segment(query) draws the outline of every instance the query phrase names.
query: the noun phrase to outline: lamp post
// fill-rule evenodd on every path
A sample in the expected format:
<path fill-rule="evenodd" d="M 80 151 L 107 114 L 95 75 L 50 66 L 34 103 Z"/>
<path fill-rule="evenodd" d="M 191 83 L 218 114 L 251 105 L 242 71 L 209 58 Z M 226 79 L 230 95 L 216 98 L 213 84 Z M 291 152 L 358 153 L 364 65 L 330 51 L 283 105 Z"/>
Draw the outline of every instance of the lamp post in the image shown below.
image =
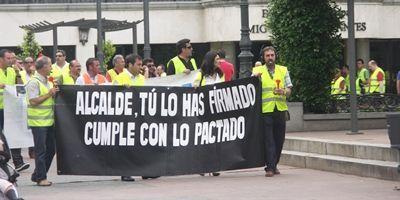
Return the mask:
<path fill-rule="evenodd" d="M 151 56 L 151 49 L 149 39 L 149 0 L 143 0 L 143 4 L 144 20 L 144 46 L 143 50 L 144 54 L 144 58 L 150 58 Z"/>
<path fill-rule="evenodd" d="M 251 52 L 251 41 L 249 36 L 250 32 L 249 25 L 249 20 L 248 1 L 246 0 L 241 0 L 240 4 L 241 12 L 241 39 L 239 43 L 240 48 L 241 52 L 238 56 L 240 63 L 240 69 L 239 78 L 243 78 L 250 77 L 251 75 L 251 70 L 253 55 Z"/>
<path fill-rule="evenodd" d="M 102 26 L 101 11 L 101 0 L 97 0 L 96 2 L 97 14 L 97 58 L 99 59 L 100 65 L 102 71 L 105 72 L 103 60 L 104 60 L 103 45 L 103 34 L 102 36 L 103 30 Z"/>
<path fill-rule="evenodd" d="M 358 129 L 357 106 L 356 82 L 355 55 L 355 44 L 354 21 L 354 0 L 347 0 L 347 4 L 348 10 L 347 8 L 348 18 L 348 39 L 347 44 L 348 52 L 347 57 L 348 55 L 348 60 L 350 71 L 350 100 L 351 120 L 351 132 L 347 133 L 348 134 L 361 134 Z"/>

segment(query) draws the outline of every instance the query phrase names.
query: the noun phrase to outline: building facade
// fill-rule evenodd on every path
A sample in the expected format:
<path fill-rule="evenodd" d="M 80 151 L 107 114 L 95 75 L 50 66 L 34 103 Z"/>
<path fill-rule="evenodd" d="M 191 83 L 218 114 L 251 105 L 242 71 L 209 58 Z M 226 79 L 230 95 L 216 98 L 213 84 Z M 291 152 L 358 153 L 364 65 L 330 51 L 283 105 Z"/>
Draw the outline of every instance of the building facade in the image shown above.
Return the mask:
<path fill-rule="evenodd" d="M 238 63 L 237 56 L 240 52 L 239 48 L 240 32 L 240 0 L 184 0 L 176 1 L 156 0 L 150 2 L 150 40 L 152 51 L 152 56 L 160 63 L 166 63 L 169 58 L 175 55 L 175 42 L 183 38 L 189 38 L 194 43 L 195 57 L 198 63 L 209 49 L 217 49 L 224 48 L 227 52 L 227 59 L 234 63 Z M 374 59 L 387 71 L 391 72 L 393 79 L 395 72 L 400 69 L 400 56 L 395 55 L 400 51 L 400 28 L 399 23 L 396 19 L 400 19 L 400 0 L 355 0 L 355 29 L 357 57 L 365 60 Z M 53 0 L 2 0 L 0 8 L 0 22 L 3 26 L 0 32 L 0 47 L 15 48 L 22 43 L 24 32 L 19 26 L 35 23 L 46 20 L 51 23 L 72 21 L 83 18 L 88 19 L 96 19 L 96 0 L 63 0 L 59 1 Z M 82 61 L 95 56 L 95 46 L 97 42 L 97 34 L 96 29 L 89 29 L 87 41 L 80 42 L 80 33 L 77 27 L 59 27 L 58 32 L 58 42 L 61 49 L 67 50 L 69 60 L 75 58 Z M 260 48 L 266 44 L 270 44 L 268 30 L 264 23 L 267 12 L 267 0 L 249 0 L 249 19 L 251 32 L 250 37 L 253 43 L 252 51 L 255 56 L 254 61 L 258 60 Z M 102 17 L 115 20 L 126 20 L 130 22 L 143 19 L 142 2 L 135 0 L 104 0 L 102 6 Z M 105 38 L 112 41 L 117 47 L 117 53 L 127 54 L 132 52 L 132 31 L 128 29 L 123 31 L 107 32 Z M 36 34 L 36 39 L 45 49 L 44 53 L 51 55 L 52 40 L 53 36 L 51 31 Z M 137 25 L 139 53 L 142 53 L 143 43 L 143 22 Z M 346 11 L 346 0 L 338 0 L 337 3 Z M 341 34 L 346 45 L 347 31 L 342 30 Z M 346 53 L 344 47 L 342 63 L 346 63 Z"/>

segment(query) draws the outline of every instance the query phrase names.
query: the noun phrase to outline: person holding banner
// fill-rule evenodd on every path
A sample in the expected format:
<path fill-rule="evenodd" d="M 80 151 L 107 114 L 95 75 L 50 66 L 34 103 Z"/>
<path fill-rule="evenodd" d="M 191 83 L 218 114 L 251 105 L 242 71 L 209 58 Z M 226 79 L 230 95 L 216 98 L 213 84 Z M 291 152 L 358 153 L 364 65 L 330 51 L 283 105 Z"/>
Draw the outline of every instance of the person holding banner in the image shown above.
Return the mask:
<path fill-rule="evenodd" d="M 68 73 L 66 73 L 62 74 L 62 79 L 61 77 L 59 85 L 75 85 L 78 77 L 80 76 L 81 69 L 81 65 L 78 60 L 72 60 L 70 63 L 69 67 L 70 69 Z"/>
<path fill-rule="evenodd" d="M 196 77 L 193 83 L 193 87 L 197 87 L 207 85 L 224 82 L 225 78 L 224 74 L 220 68 L 220 58 L 216 51 L 210 51 L 208 52 L 207 52 L 202 63 L 201 68 Z"/>
<path fill-rule="evenodd" d="M 190 58 L 192 57 L 193 48 L 191 44 L 189 39 L 183 39 L 179 41 L 178 41 L 176 45 L 178 55 L 171 59 L 167 64 L 167 75 L 171 75 L 183 73 L 188 74 L 190 74 L 191 71 L 196 70 L 197 70 L 197 66 L 194 58 Z"/>
<path fill-rule="evenodd" d="M 142 58 L 138 55 L 131 54 L 127 56 L 126 56 L 125 60 L 127 65 L 127 70 L 120 74 L 116 77 L 114 82 L 112 83 L 115 85 L 136 86 L 143 86 L 145 81 L 145 76 L 141 74 L 142 64 Z"/>
<path fill-rule="evenodd" d="M 225 81 L 225 77 L 223 72 L 220 67 L 220 58 L 216 51 L 208 51 L 204 57 L 200 70 L 196 76 L 196 77 L 193 83 L 193 87 L 197 87 L 207 85 L 211 85 L 216 83 L 220 83 Z M 213 177 L 214 176 L 218 176 L 221 174 L 217 172 L 212 172 Z M 204 172 L 199 175 L 204 176 Z"/>
<path fill-rule="evenodd" d="M 100 73 L 100 61 L 96 58 L 89 58 L 86 62 L 87 72 L 77 78 L 76 83 L 76 85 L 100 85 L 105 84 L 107 83 L 107 79 L 101 74 Z"/>
<path fill-rule="evenodd" d="M 107 71 L 106 76 L 107 81 L 111 83 L 113 83 L 115 79 L 117 76 L 118 75 L 123 72 L 126 71 L 125 66 L 125 61 L 123 56 L 119 54 L 118 54 L 113 57 L 112 63 L 114 67 L 114 68 L 111 69 Z"/>
<path fill-rule="evenodd" d="M 266 165 L 265 170 L 266 172 L 265 177 L 271 177 L 280 173 L 277 167 L 281 154 L 285 137 L 286 121 L 288 107 L 286 103 L 286 97 L 290 95 L 292 86 L 291 80 L 287 68 L 283 66 L 275 64 L 276 58 L 276 51 L 272 46 L 268 46 L 262 49 L 262 55 L 265 62 L 264 65 L 253 68 L 253 75 L 260 77 L 262 84 L 262 121 L 265 134 L 265 141 Z"/>
<path fill-rule="evenodd" d="M 5 86 L 8 85 L 22 84 L 21 76 L 17 67 L 10 67 L 12 64 L 12 51 L 3 48 L 0 52 L 0 135 L 6 145 L 8 145 L 6 139 L 3 134 L 2 130 L 4 129 L 4 112 L 3 93 Z M 21 148 L 17 148 L 15 149 L 11 149 L 12 156 L 14 165 L 17 171 L 21 171 L 29 168 L 30 164 L 24 162 L 21 153 Z"/>
<path fill-rule="evenodd" d="M 26 87 L 28 100 L 28 125 L 32 130 L 34 140 L 35 152 L 35 169 L 31 177 L 32 181 L 37 183 L 38 186 L 49 186 L 53 183 L 47 180 L 47 173 L 50 168 L 55 152 L 55 143 L 54 120 L 54 97 L 59 90 L 52 82 L 48 80 L 51 70 L 51 61 L 49 57 L 43 56 L 36 61 L 36 66 L 37 72 L 34 76 L 28 83 Z"/>

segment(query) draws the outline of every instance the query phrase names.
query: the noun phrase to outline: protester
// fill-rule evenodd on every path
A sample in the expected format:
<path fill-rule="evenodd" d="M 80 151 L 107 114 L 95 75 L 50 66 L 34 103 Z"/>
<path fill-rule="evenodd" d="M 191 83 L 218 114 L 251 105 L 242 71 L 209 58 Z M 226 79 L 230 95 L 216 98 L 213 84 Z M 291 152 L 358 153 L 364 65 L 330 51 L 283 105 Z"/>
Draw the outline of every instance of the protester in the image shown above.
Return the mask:
<path fill-rule="evenodd" d="M 339 69 L 335 69 L 335 76 L 331 83 L 331 95 L 346 94 L 346 86 L 345 79 L 342 77 L 341 72 Z"/>
<path fill-rule="evenodd" d="M 367 88 L 368 82 L 367 82 L 368 80 L 370 75 L 368 70 L 364 64 L 364 60 L 359 58 L 356 62 L 357 66 L 357 78 L 358 78 L 360 82 L 361 92 L 363 94 L 367 93 L 369 90 L 368 86 Z"/>
<path fill-rule="evenodd" d="M 31 177 L 32 181 L 37 183 L 38 186 L 49 186 L 53 183 L 47 180 L 47 173 L 50 168 L 55 152 L 55 143 L 54 120 L 54 96 L 59 91 L 58 87 L 48 80 L 51 70 L 51 59 L 45 56 L 43 56 L 36 61 L 36 68 L 37 72 L 33 78 L 28 83 L 26 87 L 28 99 L 28 124 L 32 131 L 34 140 L 35 152 L 35 169 Z"/>
<path fill-rule="evenodd" d="M 217 53 L 218 52 L 212 51 L 208 51 L 210 52 L 207 52 L 202 63 L 201 68 L 196 77 L 193 83 L 193 86 L 196 87 L 213 84 L 223 82 L 225 81 L 225 77 L 223 72 L 220 67 L 220 58 Z"/>
<path fill-rule="evenodd" d="M 19 74 L 19 70 L 16 66 L 8 67 L 12 65 L 12 51 L 3 48 L 0 52 L 0 109 L 0 136 L 7 145 L 7 141 L 3 134 L 2 130 L 4 129 L 4 113 L 3 94 L 5 86 L 8 85 L 22 84 L 21 75 Z M 21 148 L 17 148 L 15 149 L 11 149 L 12 156 L 14 165 L 17 171 L 21 171 L 29 168 L 30 164 L 24 162 L 21 153 Z"/>
<path fill-rule="evenodd" d="M 21 78 L 24 85 L 32 78 L 35 73 L 35 65 L 32 57 L 26 57 L 23 63 L 23 69 L 25 70 L 20 71 Z"/>
<path fill-rule="evenodd" d="M 89 58 L 86 62 L 86 64 L 87 72 L 86 72 L 82 75 L 78 77 L 76 81 L 76 85 L 100 85 L 105 84 L 107 83 L 107 79 L 102 75 L 100 73 L 100 63 L 98 59 L 96 58 Z"/>
<path fill-rule="evenodd" d="M 107 81 L 111 83 L 114 82 L 115 79 L 117 75 L 125 71 L 126 71 L 125 66 L 125 61 L 123 56 L 119 54 L 118 54 L 113 57 L 112 63 L 114 67 L 114 68 L 111 69 L 107 71 L 106 76 Z"/>
<path fill-rule="evenodd" d="M 138 55 L 131 54 L 125 57 L 127 67 L 128 69 L 122 73 L 118 75 L 113 83 L 114 85 L 135 86 L 143 86 L 144 84 L 145 79 L 144 75 L 141 74 L 142 62 L 142 58 Z M 128 176 L 122 176 L 121 179 L 123 181 L 135 181 L 134 177 Z"/>
<path fill-rule="evenodd" d="M 165 66 L 163 64 L 159 64 L 156 69 L 156 77 L 164 77 L 168 75 L 165 73 Z"/>
<path fill-rule="evenodd" d="M 35 72 L 35 64 L 32 57 L 26 57 L 23 63 L 23 69 L 25 70 L 20 71 L 20 73 L 22 81 L 23 84 L 26 85 L 30 79 L 34 76 Z M 29 147 L 29 157 L 32 158 L 30 159 L 35 158 L 34 149 L 33 147 Z"/>
<path fill-rule="evenodd" d="M 62 79 L 61 77 L 59 85 L 75 85 L 77 80 L 80 75 L 81 71 L 81 65 L 78 60 L 72 60 L 69 66 L 70 69 L 68 73 L 66 73 L 62 74 Z"/>
<path fill-rule="evenodd" d="M 216 51 L 208 51 L 204 57 L 200 70 L 196 76 L 196 77 L 193 83 L 193 87 L 197 87 L 207 85 L 224 82 L 225 81 L 225 77 L 220 67 L 220 58 Z M 210 173 L 214 176 L 218 176 L 221 174 L 217 172 L 215 172 Z M 199 175 L 204 176 L 204 172 Z"/>
<path fill-rule="evenodd" d="M 231 63 L 226 60 L 225 61 L 226 54 L 224 50 L 221 49 L 217 51 L 217 53 L 220 59 L 220 68 L 224 74 L 225 78 L 225 81 L 230 81 L 234 79 L 235 77 L 234 78 L 235 73 L 235 69 L 232 63 Z"/>
<path fill-rule="evenodd" d="M 378 68 L 377 64 L 375 60 L 371 60 L 368 62 L 368 66 L 371 72 L 371 75 L 369 81 L 369 93 L 378 93 L 382 94 L 385 93 L 385 74 L 383 70 L 379 67 Z"/>
<path fill-rule="evenodd" d="M 188 74 L 190 74 L 191 71 L 196 70 L 197 70 L 197 66 L 195 60 L 192 58 L 193 48 L 191 44 L 189 39 L 183 39 L 179 41 L 178 41 L 176 45 L 178 55 L 171 59 L 167 64 L 167 75 L 171 75 L 183 73 Z"/>
<path fill-rule="evenodd" d="M 341 72 L 343 77 L 345 81 L 346 89 L 346 91 L 344 92 L 349 93 L 350 89 L 350 72 L 349 67 L 346 63 L 343 67 L 342 65 Z"/>
<path fill-rule="evenodd" d="M 291 94 L 292 83 L 287 68 L 283 66 L 275 64 L 276 60 L 276 51 L 272 46 L 268 46 L 262 49 L 262 55 L 266 64 L 265 65 L 253 68 L 253 74 L 261 78 L 262 86 L 262 119 L 265 135 L 265 145 L 266 165 L 265 170 L 266 172 L 265 177 L 271 177 L 280 173 L 277 167 L 280 157 L 285 137 L 286 121 L 288 107 L 286 103 L 286 97 Z"/>
<path fill-rule="evenodd" d="M 58 80 L 61 78 L 62 74 L 67 73 L 69 73 L 69 64 L 66 60 L 66 52 L 63 50 L 57 50 L 56 53 L 56 62 L 51 66 L 52 68 L 50 76 Z"/>
<path fill-rule="evenodd" d="M 137 86 L 140 86 L 144 85 L 145 79 L 144 75 L 141 74 L 142 64 L 142 58 L 138 55 L 131 54 L 125 57 L 125 59 L 127 64 L 127 71 L 118 75 L 113 83 L 115 85 Z"/>
<path fill-rule="evenodd" d="M 152 78 L 157 76 L 156 73 L 156 66 L 153 59 L 151 58 L 147 58 L 143 60 L 143 71 L 146 72 L 147 70 L 147 73 L 142 74 L 147 78 Z"/>

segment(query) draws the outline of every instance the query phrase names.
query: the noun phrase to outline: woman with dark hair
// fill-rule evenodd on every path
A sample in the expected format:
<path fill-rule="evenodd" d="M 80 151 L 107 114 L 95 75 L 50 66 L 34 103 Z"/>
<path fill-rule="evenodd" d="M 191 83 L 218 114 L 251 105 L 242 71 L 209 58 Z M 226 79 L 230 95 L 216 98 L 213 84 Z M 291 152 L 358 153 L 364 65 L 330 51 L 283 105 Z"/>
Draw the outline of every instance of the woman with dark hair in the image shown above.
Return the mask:
<path fill-rule="evenodd" d="M 210 51 L 206 53 L 206 54 L 201 65 L 200 72 L 197 74 L 192 86 L 197 87 L 207 85 L 209 85 L 217 83 L 224 82 L 225 80 L 224 74 L 220 68 L 220 58 L 217 53 L 218 52 L 212 51 Z"/>
<path fill-rule="evenodd" d="M 193 87 L 197 87 L 207 85 L 224 82 L 225 80 L 224 75 L 221 69 L 220 68 L 220 58 L 217 53 L 216 51 L 210 51 L 206 53 L 206 54 L 201 65 L 200 71 L 198 73 L 193 83 Z M 213 172 L 209 174 L 215 176 L 217 176 L 221 174 L 217 172 Z M 202 176 L 206 175 L 204 173 L 200 173 L 201 177 Z"/>

